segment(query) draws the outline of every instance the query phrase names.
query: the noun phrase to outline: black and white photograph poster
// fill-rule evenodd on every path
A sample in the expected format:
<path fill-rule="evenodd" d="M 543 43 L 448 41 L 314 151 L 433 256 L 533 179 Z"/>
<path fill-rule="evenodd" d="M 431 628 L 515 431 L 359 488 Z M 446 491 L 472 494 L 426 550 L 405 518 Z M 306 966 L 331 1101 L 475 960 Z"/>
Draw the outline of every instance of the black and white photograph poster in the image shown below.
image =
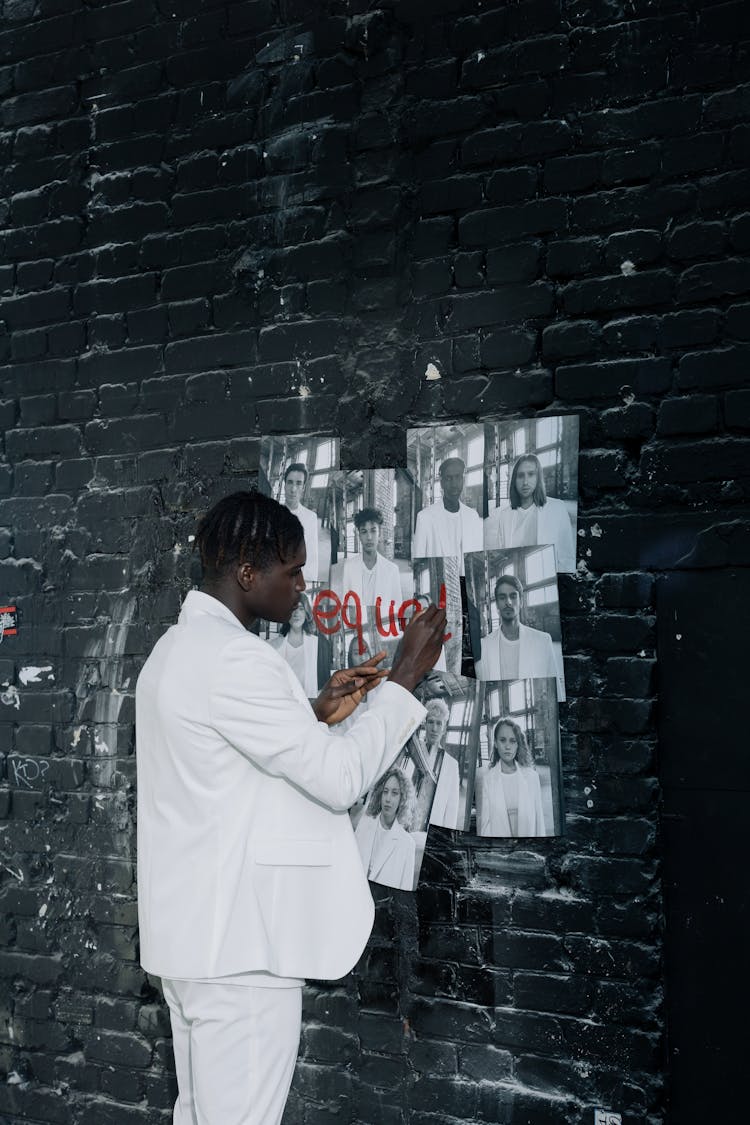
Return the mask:
<path fill-rule="evenodd" d="M 558 687 L 558 700 L 565 700 L 565 688 L 558 586 L 554 547 L 549 545 L 472 553 L 466 556 L 466 589 L 470 606 L 471 638 L 476 678 L 483 680 L 508 680 L 555 677 Z"/>
<path fill-rule="evenodd" d="M 412 597 L 413 583 L 408 547 L 409 487 L 404 470 L 388 469 L 343 470 L 333 475 L 331 484 L 339 541 L 338 558 L 331 568 L 330 587 L 345 607 L 352 607 L 346 616 L 354 616 L 359 606 L 365 621 L 374 609 L 383 623 L 396 619 L 404 601 Z"/>
<path fill-rule="evenodd" d="M 470 820 L 478 734 L 482 720 L 481 685 L 477 681 L 432 671 L 421 683 L 415 693 L 425 706 L 427 714 L 421 727 L 409 741 L 394 764 L 350 814 L 365 871 L 372 882 L 402 890 L 416 890 L 424 856 L 429 824 L 465 831 Z"/>
<path fill-rule="evenodd" d="M 307 559 L 303 572 L 310 598 L 329 582 L 331 563 L 337 558 L 338 542 L 332 491 L 332 478 L 339 465 L 339 439 L 328 435 L 283 435 L 262 437 L 261 443 L 259 489 L 286 506 L 299 518 L 304 530 Z"/>
<path fill-rule="evenodd" d="M 485 428 L 483 424 L 455 424 L 407 429 L 407 465 L 413 485 L 413 530 L 410 553 L 412 558 L 439 557 L 457 557 L 460 561 L 460 574 L 464 574 L 463 559 L 465 552 L 481 550 L 483 546 L 483 520 L 486 508 L 484 463 L 485 453 Z"/>
<path fill-rule="evenodd" d="M 442 654 L 434 669 L 438 671 L 446 671 L 456 674 L 461 674 L 463 621 L 459 562 L 457 558 L 428 558 L 413 560 L 414 599 L 424 608 L 432 604 L 438 605 L 445 609 L 447 622 Z M 411 606 L 405 617 L 411 617 Z"/>
<path fill-rule="evenodd" d="M 574 415 L 557 415 L 533 419 L 499 420 L 486 422 L 487 461 L 489 469 L 488 515 L 484 524 L 484 545 L 486 549 L 523 547 L 550 544 L 555 547 L 557 571 L 574 572 L 576 567 L 575 550 L 577 527 L 579 418 Z"/>
<path fill-rule="evenodd" d="M 303 592 L 288 622 L 282 624 L 265 621 L 259 622 L 258 635 L 265 639 L 283 656 L 302 685 L 308 699 L 315 699 L 334 671 L 332 642 L 318 627 L 314 617 L 312 604 L 307 594 Z"/>
<path fill-rule="evenodd" d="M 540 837 L 561 835 L 563 827 L 562 788 L 557 692 L 555 678 L 492 682 L 484 683 L 484 717 L 480 728 L 479 747 L 475 783 L 476 830 L 478 836 L 512 838 Z"/>
<path fill-rule="evenodd" d="M 398 762 L 412 779 L 417 797 L 418 820 L 437 826 L 462 831 L 469 830 L 477 755 L 476 751 L 482 719 L 483 685 L 476 680 L 449 673 L 439 673 L 433 670 L 418 686 L 415 693 L 425 707 L 427 714 L 422 724 L 406 745 Z"/>

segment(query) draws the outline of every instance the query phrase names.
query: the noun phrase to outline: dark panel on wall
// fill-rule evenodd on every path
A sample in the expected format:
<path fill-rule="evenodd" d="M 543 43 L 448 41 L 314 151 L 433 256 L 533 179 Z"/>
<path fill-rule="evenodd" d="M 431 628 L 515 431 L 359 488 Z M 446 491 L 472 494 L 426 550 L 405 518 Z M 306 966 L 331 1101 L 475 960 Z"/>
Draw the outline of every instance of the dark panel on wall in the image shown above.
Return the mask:
<path fill-rule="evenodd" d="M 747 640 L 750 627 L 750 570 L 678 571 L 658 583 L 660 721 L 659 726 L 659 771 L 663 787 L 662 827 L 666 913 L 666 984 L 670 1085 L 669 1120 L 677 1125 L 700 1125 L 709 1120 L 731 1119 L 738 1111 L 738 1077 L 745 1067 L 746 1017 L 750 997 L 746 960 L 750 941 L 750 894 L 745 874 L 750 864 L 750 841 L 747 812 L 750 795 L 750 762 L 747 726 Z"/>

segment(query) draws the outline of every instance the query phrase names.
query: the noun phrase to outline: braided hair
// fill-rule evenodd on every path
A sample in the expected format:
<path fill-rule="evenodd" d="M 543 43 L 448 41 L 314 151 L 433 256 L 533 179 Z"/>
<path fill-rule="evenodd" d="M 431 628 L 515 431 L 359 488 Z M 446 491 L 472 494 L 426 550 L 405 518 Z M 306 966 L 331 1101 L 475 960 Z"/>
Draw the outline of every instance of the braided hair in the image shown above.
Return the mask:
<path fill-rule="evenodd" d="M 271 498 L 256 491 L 239 491 L 226 496 L 211 508 L 201 519 L 196 532 L 194 547 L 198 549 L 205 578 L 209 581 L 214 581 L 223 576 L 232 567 L 246 563 L 260 570 L 268 569 L 275 561 L 284 562 L 295 554 L 304 540 L 303 528 L 297 517 L 287 508 Z"/>

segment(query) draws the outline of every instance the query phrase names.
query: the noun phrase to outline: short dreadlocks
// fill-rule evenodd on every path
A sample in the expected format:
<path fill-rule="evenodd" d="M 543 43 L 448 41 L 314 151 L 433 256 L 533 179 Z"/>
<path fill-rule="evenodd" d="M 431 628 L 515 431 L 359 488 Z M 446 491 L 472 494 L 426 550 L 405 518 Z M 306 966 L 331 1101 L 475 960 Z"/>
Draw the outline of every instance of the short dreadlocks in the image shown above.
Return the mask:
<path fill-rule="evenodd" d="M 277 561 L 284 562 L 297 552 L 304 539 L 303 528 L 298 518 L 287 508 L 271 498 L 256 491 L 240 491 L 226 496 L 205 514 L 197 528 L 194 545 L 199 552 L 205 578 L 210 581 L 219 578 L 230 568 L 246 563 L 263 571 Z"/>

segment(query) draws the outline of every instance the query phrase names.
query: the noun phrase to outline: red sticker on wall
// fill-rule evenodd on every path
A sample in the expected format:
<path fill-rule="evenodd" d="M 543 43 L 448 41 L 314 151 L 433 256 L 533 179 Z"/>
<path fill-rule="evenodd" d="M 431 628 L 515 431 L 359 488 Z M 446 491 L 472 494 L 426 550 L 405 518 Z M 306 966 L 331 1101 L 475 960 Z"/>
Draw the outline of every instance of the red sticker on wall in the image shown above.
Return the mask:
<path fill-rule="evenodd" d="M 17 607 L 13 606 L 0 606 L 0 641 L 6 636 L 16 636 L 18 629 L 18 616 Z"/>

